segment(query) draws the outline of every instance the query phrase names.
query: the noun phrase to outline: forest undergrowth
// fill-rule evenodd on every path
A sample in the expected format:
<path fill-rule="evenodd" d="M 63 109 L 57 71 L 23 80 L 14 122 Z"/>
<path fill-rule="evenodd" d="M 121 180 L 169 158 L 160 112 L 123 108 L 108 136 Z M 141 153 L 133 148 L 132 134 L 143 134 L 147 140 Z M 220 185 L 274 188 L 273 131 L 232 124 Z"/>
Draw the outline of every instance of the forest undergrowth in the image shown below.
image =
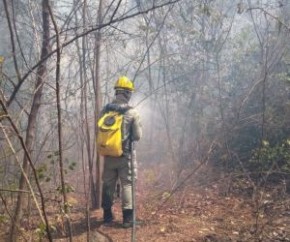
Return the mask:
<path fill-rule="evenodd" d="M 253 189 L 250 181 L 241 176 L 224 179 L 219 178 L 214 172 L 201 172 L 197 175 L 193 176 L 181 187 L 172 194 L 172 181 L 160 176 L 158 170 L 151 169 L 143 169 L 139 176 L 137 192 L 137 218 L 143 222 L 141 226 L 137 227 L 136 234 L 137 241 L 173 241 L 218 241 L 222 242 L 231 241 L 290 241 L 290 196 L 285 188 L 285 184 L 277 185 L 266 184 L 262 187 Z M 89 241 L 103 241 L 125 242 L 131 240 L 131 229 L 123 229 L 121 225 L 122 221 L 121 204 L 120 198 L 117 198 L 114 207 L 115 222 L 109 227 L 102 225 L 102 210 L 90 210 L 90 232 L 88 233 L 88 222 L 86 208 L 86 200 L 82 192 L 76 191 L 70 194 L 69 199 L 71 206 L 70 218 L 72 223 L 73 241 Z M 50 221 L 53 226 L 54 241 L 69 241 L 65 233 L 65 219 L 54 200 L 47 207 Z M 39 227 L 39 220 L 32 209 L 29 218 L 25 218 L 21 225 L 23 241 L 46 241 Z M 1 241 L 7 241 L 9 221 L 2 220 L 1 225 Z M 186 175 L 182 174 L 180 180 Z"/>

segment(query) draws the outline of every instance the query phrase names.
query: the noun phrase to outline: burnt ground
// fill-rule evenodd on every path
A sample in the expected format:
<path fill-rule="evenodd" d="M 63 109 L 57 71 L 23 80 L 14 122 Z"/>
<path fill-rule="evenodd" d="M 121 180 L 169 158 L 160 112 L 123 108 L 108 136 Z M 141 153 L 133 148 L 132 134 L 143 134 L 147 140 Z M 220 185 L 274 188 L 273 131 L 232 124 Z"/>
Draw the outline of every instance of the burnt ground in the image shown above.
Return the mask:
<path fill-rule="evenodd" d="M 252 199 L 238 194 L 226 196 L 219 194 L 217 185 L 210 188 L 192 188 L 188 187 L 174 196 L 164 203 L 167 198 L 165 193 L 155 202 L 151 199 L 142 198 L 139 192 L 137 216 L 144 224 L 136 228 L 136 241 L 165 241 L 219 241 L 223 242 L 230 241 L 290 241 L 290 197 L 282 199 L 271 197 L 270 193 L 265 193 L 265 199 L 262 199 L 258 211 L 255 203 Z M 92 241 L 103 241 L 99 239 L 104 236 L 106 241 L 130 241 L 132 229 L 123 229 L 121 226 L 122 221 L 121 206 L 119 202 L 114 205 L 115 223 L 110 227 L 106 227 L 101 224 L 102 214 L 101 210 L 93 211 L 91 215 L 92 219 L 92 231 L 93 237 L 96 237 L 96 231 L 103 235 Z M 86 241 L 86 235 L 84 231 L 81 233 L 76 233 L 74 237 L 74 241 Z M 74 226 L 79 224 L 77 217 Z M 79 226 L 75 226 L 76 231 Z"/>
<path fill-rule="evenodd" d="M 254 193 L 252 188 L 247 180 L 240 178 L 232 181 L 229 191 L 225 192 L 227 182 L 223 181 L 212 182 L 208 184 L 203 184 L 190 180 L 176 192 L 172 196 L 163 182 L 163 186 L 155 180 L 150 178 L 138 184 L 137 195 L 137 217 L 144 223 L 136 229 L 136 241 L 176 242 L 183 241 L 218 241 L 222 242 L 233 241 L 290 241 L 290 195 L 286 193 L 284 187 L 280 185 L 265 186 Z M 102 210 L 90 210 L 90 233 L 88 234 L 85 204 L 84 198 L 76 193 L 70 194 L 70 201 L 72 205 L 70 217 L 72 225 L 73 241 L 87 241 L 89 235 L 91 241 L 105 241 L 124 242 L 131 241 L 131 229 L 123 229 L 121 225 L 122 221 L 121 206 L 119 198 L 114 206 L 115 222 L 111 227 L 102 226 Z M 64 218 L 55 212 L 50 212 L 50 220 L 55 226 L 54 241 L 69 241 L 63 232 L 64 228 Z M 37 229 L 32 227 L 23 230 L 26 238 L 30 238 L 30 241 L 39 241 L 36 235 Z M 7 241 L 5 223 L 2 222 L 2 241 Z"/>

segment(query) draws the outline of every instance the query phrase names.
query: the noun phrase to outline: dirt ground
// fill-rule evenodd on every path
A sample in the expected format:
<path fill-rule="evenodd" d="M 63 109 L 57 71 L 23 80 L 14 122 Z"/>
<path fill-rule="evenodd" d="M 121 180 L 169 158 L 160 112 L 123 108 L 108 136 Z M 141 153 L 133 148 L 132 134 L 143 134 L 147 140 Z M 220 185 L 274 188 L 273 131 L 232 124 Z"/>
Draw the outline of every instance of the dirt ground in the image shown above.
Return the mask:
<path fill-rule="evenodd" d="M 236 188 L 230 195 L 226 196 L 220 193 L 221 188 L 217 185 L 209 187 L 192 187 L 188 185 L 183 189 L 179 191 L 171 197 L 168 192 L 150 194 L 139 190 L 137 198 L 137 218 L 143 222 L 142 226 L 136 227 L 136 241 L 177 242 L 182 241 L 186 242 L 201 241 L 218 241 L 222 242 L 233 241 L 290 241 L 290 197 L 282 194 L 272 189 L 266 190 L 256 200 L 244 193 L 247 189 L 238 191 L 242 188 Z M 102 210 L 91 211 L 91 232 L 90 241 L 107 241 L 122 242 L 131 241 L 131 237 L 132 229 L 124 229 L 120 226 L 122 222 L 121 205 L 119 200 L 114 206 L 115 222 L 112 226 L 106 227 L 102 225 Z M 74 213 L 74 241 L 86 241 L 87 238 L 86 229 L 80 230 L 80 225 L 85 226 L 84 217 L 82 215 L 82 220 Z M 66 241 L 61 238 L 59 241 Z"/>
<path fill-rule="evenodd" d="M 246 180 L 237 180 L 231 187 L 230 191 L 225 195 L 223 187 L 226 183 L 199 184 L 189 181 L 180 189 L 172 195 L 156 182 L 144 182 L 138 185 L 137 196 L 137 218 L 144 223 L 136 228 L 136 241 L 174 242 L 216 241 L 220 242 L 235 241 L 251 242 L 258 241 L 268 242 L 277 241 L 290 241 L 290 197 L 280 186 L 266 187 L 257 193 L 256 197 L 252 196 L 251 188 Z M 90 210 L 90 233 L 88 234 L 85 204 L 84 199 L 75 192 L 70 197 L 72 207 L 70 216 L 72 225 L 73 241 L 79 242 L 88 241 L 92 242 L 99 241 L 130 242 L 132 230 L 122 228 L 122 217 L 120 199 L 115 202 L 114 209 L 115 221 L 111 226 L 107 227 L 102 224 L 102 210 Z M 63 219 L 57 219 L 57 214 L 50 213 L 50 220 L 59 221 L 55 224 L 54 241 L 69 241 L 67 237 L 63 235 Z M 30 229 L 30 241 L 39 241 L 36 236 L 35 228 Z M 0 241 L 7 241 L 7 226 L 4 230 L 2 222 L 2 233 Z"/>

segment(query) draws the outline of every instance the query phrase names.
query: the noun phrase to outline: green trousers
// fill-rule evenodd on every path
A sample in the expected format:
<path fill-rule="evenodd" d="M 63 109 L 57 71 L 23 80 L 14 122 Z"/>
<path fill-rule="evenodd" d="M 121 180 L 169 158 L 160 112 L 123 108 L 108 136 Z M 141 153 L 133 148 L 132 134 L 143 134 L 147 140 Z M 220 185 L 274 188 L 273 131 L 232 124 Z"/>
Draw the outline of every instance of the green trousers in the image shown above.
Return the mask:
<path fill-rule="evenodd" d="M 132 181 L 131 156 L 113 157 L 106 156 L 104 160 L 103 184 L 102 205 L 103 209 L 110 209 L 114 202 L 114 196 L 118 179 L 120 179 L 122 194 L 121 192 L 122 202 L 122 209 L 133 209 L 132 202 Z M 136 180 L 136 162 L 134 162 L 134 174 Z"/>

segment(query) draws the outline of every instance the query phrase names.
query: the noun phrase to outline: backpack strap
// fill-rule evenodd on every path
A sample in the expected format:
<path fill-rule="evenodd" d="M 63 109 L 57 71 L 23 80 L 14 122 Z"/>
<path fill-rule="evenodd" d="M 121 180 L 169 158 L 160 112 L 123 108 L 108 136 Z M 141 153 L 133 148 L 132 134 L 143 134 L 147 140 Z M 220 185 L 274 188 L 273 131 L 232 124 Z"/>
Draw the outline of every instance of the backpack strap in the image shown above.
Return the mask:
<path fill-rule="evenodd" d="M 122 114 L 126 113 L 129 109 L 132 109 L 132 107 L 127 104 L 120 104 L 114 103 L 110 103 L 106 105 L 104 109 L 104 113 L 106 113 L 110 111 L 114 111 L 119 113 Z"/>

